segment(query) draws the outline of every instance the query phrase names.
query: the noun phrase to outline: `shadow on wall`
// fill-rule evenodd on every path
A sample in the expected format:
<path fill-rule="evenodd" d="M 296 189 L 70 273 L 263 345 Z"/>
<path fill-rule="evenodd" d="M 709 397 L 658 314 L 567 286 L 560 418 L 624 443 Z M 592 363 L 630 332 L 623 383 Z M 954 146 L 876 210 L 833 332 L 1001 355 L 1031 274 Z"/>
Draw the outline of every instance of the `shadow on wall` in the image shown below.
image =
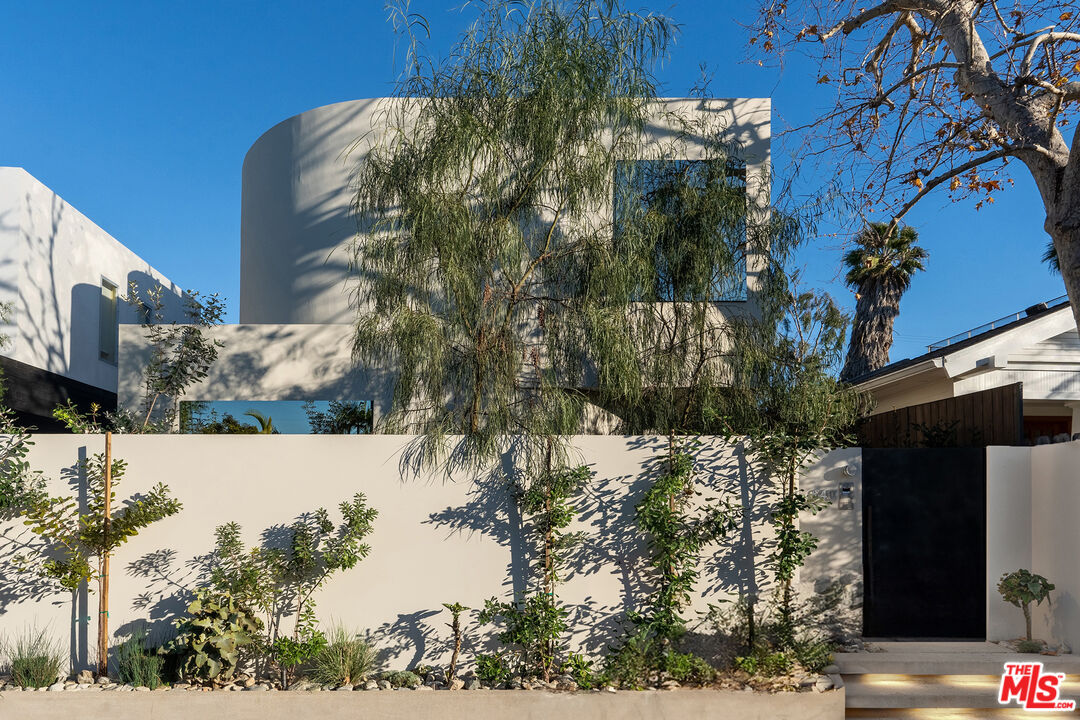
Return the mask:
<path fill-rule="evenodd" d="M 667 463 L 668 445 L 665 437 L 628 439 L 626 450 L 653 453 L 640 474 L 592 478 L 574 502 L 579 515 L 569 531 L 583 535 L 566 553 L 562 583 L 573 583 L 575 578 L 611 572 L 619 581 L 619 603 L 602 605 L 590 595 L 567 607 L 571 641 L 589 655 L 599 656 L 626 633 L 628 611 L 641 608 L 653 591 L 655 576 L 648 563 L 647 539 L 635 522 L 635 508 Z M 698 594 L 707 602 L 719 602 L 734 596 L 758 595 L 767 581 L 760 561 L 769 552 L 771 540 L 761 529 L 768 524 L 773 490 L 752 471 L 740 447 L 734 452 L 722 446 L 712 446 L 698 452 L 694 477 L 703 503 L 730 498 L 733 504 L 748 503 L 737 534 L 709 547 L 702 556 Z M 514 449 L 505 454 L 501 466 L 475 480 L 466 503 L 430 515 L 428 523 L 447 530 L 447 534 L 476 532 L 510 549 L 510 558 L 503 588 L 492 588 L 492 596 L 520 598 L 535 591 L 538 577 L 529 570 L 536 565 L 535 544 L 528 536 L 528 524 L 519 511 L 512 480 Z M 430 626 L 400 622 L 380 629 L 381 636 L 390 638 L 395 647 L 408 648 L 414 643 L 433 643 Z M 416 467 L 405 461 L 404 470 Z"/>
<path fill-rule="evenodd" d="M 40 563 L 48 559 L 62 557 L 61 553 L 9 512 L 0 518 L 5 526 L 0 538 L 0 589 L 0 620 L 14 604 L 41 602 L 52 597 L 51 606 L 60 607 L 66 604 L 70 606 L 69 659 L 71 667 L 77 669 L 90 666 L 89 639 L 89 626 L 92 621 L 89 611 L 89 591 L 85 582 L 74 592 L 66 591 L 53 579 L 44 576 Z M 78 462 L 62 471 L 61 476 L 69 486 L 72 498 L 76 500 L 80 513 L 87 510 L 87 483 L 83 464 L 87 458 L 87 450 L 84 445 L 78 449 Z"/>

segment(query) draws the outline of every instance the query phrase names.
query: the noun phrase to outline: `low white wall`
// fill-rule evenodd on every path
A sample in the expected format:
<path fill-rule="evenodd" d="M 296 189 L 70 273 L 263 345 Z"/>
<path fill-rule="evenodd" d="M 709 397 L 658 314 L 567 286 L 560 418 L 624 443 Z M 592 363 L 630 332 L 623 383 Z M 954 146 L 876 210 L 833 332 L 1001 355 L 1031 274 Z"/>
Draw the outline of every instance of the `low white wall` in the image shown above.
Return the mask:
<path fill-rule="evenodd" d="M 1044 576 L 1056 586 L 1049 602 L 1036 607 L 1033 613 L 1033 633 L 1035 637 L 1054 643 L 1064 642 L 1074 648 L 1080 645 L 1080 564 L 1076 560 L 1080 544 L 1080 441 L 1027 448 L 1008 448 L 992 447 L 987 449 L 987 631 L 989 640 L 1012 639 L 1024 635 L 1024 623 L 1021 610 L 1001 600 L 996 586 L 1001 574 L 1023 568 Z"/>
<path fill-rule="evenodd" d="M 211 367 L 206 380 L 191 386 L 183 400 L 334 400 L 349 401 L 372 400 L 377 419 L 389 411 L 393 388 L 393 380 L 382 370 L 358 367 L 352 360 L 354 326 L 349 324 L 313 325 L 221 325 L 205 332 L 223 343 L 218 359 Z M 118 402 L 121 407 L 136 409 L 142 404 L 144 391 L 142 375 L 150 357 L 150 351 L 141 326 L 121 327 Z"/>
<path fill-rule="evenodd" d="M 336 517 L 336 505 L 360 490 L 380 513 L 370 540 L 371 555 L 356 568 L 334 577 L 318 595 L 318 617 L 370 632 L 395 667 L 436 660 L 447 652 L 448 632 L 442 602 L 459 602 L 476 609 L 489 597 L 507 598 L 527 590 L 528 544 L 522 533 L 520 516 L 504 483 L 496 479 L 407 473 L 402 462 L 411 439 L 399 436 L 114 436 L 114 454 L 129 464 L 117 491 L 120 501 L 163 481 L 184 504 L 183 511 L 146 529 L 115 553 L 111 584 L 111 631 L 120 636 L 141 623 L 163 632 L 184 608 L 184 599 L 198 583 L 215 526 L 234 520 L 242 524 L 247 541 L 252 545 L 321 505 Z M 586 534 L 558 596 L 571 610 L 572 644 L 590 655 L 600 654 L 619 633 L 624 613 L 648 595 L 642 536 L 635 523 L 633 510 L 667 451 L 666 440 L 658 437 L 581 436 L 573 439 L 577 454 L 596 474 L 580 501 L 577 528 Z M 769 575 L 762 566 L 771 532 L 767 522 L 771 485 L 753 474 L 739 451 L 717 439 L 706 439 L 697 453 L 697 475 L 703 501 L 726 493 L 733 503 L 752 502 L 746 524 L 732 538 L 704 556 L 694 611 L 735 593 L 766 592 Z M 12 557 L 34 550 L 35 537 L 16 520 L 0 524 L 0 635 L 31 624 L 46 625 L 71 642 L 73 665 L 86 665 L 94 638 L 97 596 L 59 592 L 31 574 L 20 573 Z M 103 436 L 38 435 L 30 462 L 50 476 L 52 490 L 78 496 L 80 479 L 74 467 L 80 458 L 103 451 Z M 479 629 L 472 616 L 467 626 L 467 654 L 491 638 L 491 628 Z"/>
<path fill-rule="evenodd" d="M 1057 588 L 1051 595 L 1051 605 L 1043 604 L 1034 612 L 1033 631 L 1036 637 L 1063 641 L 1080 651 L 1080 518 L 1080 441 L 1032 448 L 1031 476 L 1032 480 L 1032 571 L 1046 576 Z"/>
<path fill-rule="evenodd" d="M 1031 447 L 988 447 L 986 461 L 987 474 L 986 483 L 986 557 L 987 639 L 993 641 L 1012 639 L 1024 633 L 1024 621 L 1020 610 L 1001 599 L 996 585 L 1003 574 L 1022 568 L 1032 569 L 1032 527 Z"/>
<path fill-rule="evenodd" d="M 835 618 L 835 631 L 843 636 L 856 637 L 862 635 L 863 579 L 862 495 L 862 448 L 848 448 L 828 453 L 806 470 L 800 480 L 801 489 L 825 499 L 829 504 L 815 515 L 804 514 L 800 526 L 820 539 L 818 549 L 808 557 L 799 573 L 800 587 L 806 597 L 828 593 L 833 594 L 839 604 Z M 842 498 L 844 488 L 850 488 L 850 495 Z"/>

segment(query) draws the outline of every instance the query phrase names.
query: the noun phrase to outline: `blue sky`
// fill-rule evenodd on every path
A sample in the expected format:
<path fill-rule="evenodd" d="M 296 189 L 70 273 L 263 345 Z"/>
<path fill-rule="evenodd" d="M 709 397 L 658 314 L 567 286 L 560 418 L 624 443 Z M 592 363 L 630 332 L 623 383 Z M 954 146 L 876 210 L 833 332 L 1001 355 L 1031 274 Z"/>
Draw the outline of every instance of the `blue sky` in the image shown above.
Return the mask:
<path fill-rule="evenodd" d="M 293 2 L 252 1 L 159 3 L 114 0 L 106 3 L 52 2 L 1 3 L 0 84 L 0 164 L 23 167 L 180 285 L 225 295 L 229 300 L 228 321 L 236 322 L 239 281 L 240 173 L 244 154 L 262 132 L 286 117 L 326 103 L 388 94 L 395 75 L 395 40 L 380 0 Z M 928 271 L 916 278 L 901 308 L 893 360 L 921 353 L 927 343 L 1064 293 L 1063 284 L 1038 261 L 1047 238 L 1041 228 L 1045 216 L 1030 178 L 1018 172 L 1015 188 L 978 212 L 972 204 L 948 205 L 944 197 L 931 197 L 909 217 L 931 254 Z M 631 0 L 626 4 L 668 14 L 683 26 L 678 41 L 659 73 L 665 95 L 684 95 L 700 76 L 699 63 L 704 62 L 716 73 L 710 89 L 715 96 L 772 96 L 775 128 L 808 120 L 829 102 L 809 63 L 794 58 L 782 73 L 745 62 L 745 24 L 753 20 L 745 0 Z M 829 289 L 845 307 L 853 308 L 855 298 L 838 282 L 841 238 L 826 239 L 806 249 L 799 258 L 807 283 Z M 428 50 L 443 53 L 472 16 L 456 9 L 461 0 L 413 0 L 413 9 L 426 15 L 433 31 Z M 775 158 L 781 173 L 785 160 L 780 147 Z"/>

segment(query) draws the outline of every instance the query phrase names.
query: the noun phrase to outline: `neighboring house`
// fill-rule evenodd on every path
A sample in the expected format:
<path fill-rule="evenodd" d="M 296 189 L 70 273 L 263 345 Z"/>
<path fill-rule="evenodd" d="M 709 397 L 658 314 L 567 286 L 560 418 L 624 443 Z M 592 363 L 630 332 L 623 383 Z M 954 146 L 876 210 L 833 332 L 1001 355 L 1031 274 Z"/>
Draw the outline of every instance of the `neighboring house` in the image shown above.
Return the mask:
<path fill-rule="evenodd" d="M 8 305 L 8 324 L 0 327 L 8 342 L 0 351 L 0 363 L 6 388 L 5 403 L 16 411 L 20 423 L 46 431 L 59 429 L 51 415 L 53 407 L 70 399 L 87 411 L 93 402 L 108 410 L 117 407 L 118 337 L 120 325 L 141 322 L 140 314 L 122 301 L 132 281 L 144 289 L 159 282 L 166 290 L 166 319 L 183 320 L 181 289 L 21 168 L 0 166 L 0 302 Z"/>
<path fill-rule="evenodd" d="M 305 401 L 371 402 L 376 418 L 389 411 L 394 384 L 389 369 L 356 367 L 352 360 L 352 338 L 357 309 L 352 302 L 355 279 L 349 268 L 350 246 L 357 236 L 351 175 L 377 136 L 374 131 L 395 99 L 364 99 L 318 107 L 283 121 L 265 132 L 248 151 L 243 166 L 239 324 L 220 326 L 214 334 L 225 343 L 219 359 L 204 382 L 189 390 L 184 401 L 300 402 Z M 725 138 L 740 146 L 749 196 L 768 191 L 759 180 L 767 176 L 771 104 L 768 99 L 658 100 L 657 120 L 646 130 L 649 143 L 657 149 L 679 142 L 677 156 L 692 161 L 704 152 L 699 139 L 671 140 L 678 134 L 664 112 L 701 113 L 725 127 Z M 148 351 L 139 333 L 127 328 L 121 332 L 120 403 L 135 403 L 140 393 L 139 377 Z M 741 312 L 752 299 L 758 269 L 752 256 L 738 287 L 726 288 L 717 308 L 720 313 Z"/>
<path fill-rule="evenodd" d="M 1062 296 L 933 344 L 925 354 L 893 363 L 854 381 L 855 385 L 871 394 L 876 404 L 873 415 L 1022 383 L 1023 442 L 1037 442 L 1040 437 L 1053 438 L 1080 432 L 1080 339 L 1068 299 Z"/>

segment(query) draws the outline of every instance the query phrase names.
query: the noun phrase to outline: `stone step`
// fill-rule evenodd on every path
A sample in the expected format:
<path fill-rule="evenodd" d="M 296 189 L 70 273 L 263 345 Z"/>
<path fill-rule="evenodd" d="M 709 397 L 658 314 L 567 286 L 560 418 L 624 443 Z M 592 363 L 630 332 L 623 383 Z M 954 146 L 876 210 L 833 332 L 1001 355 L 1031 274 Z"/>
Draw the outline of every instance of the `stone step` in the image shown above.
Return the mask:
<path fill-rule="evenodd" d="M 834 664 L 839 667 L 841 675 L 882 674 L 931 675 L 1000 675 L 1006 662 L 1042 662 L 1048 672 L 1063 672 L 1070 676 L 1080 677 L 1080 657 L 1073 655 L 1052 656 L 1001 652 L 932 652 L 890 651 L 886 652 L 840 653 L 834 654 Z"/>
<path fill-rule="evenodd" d="M 970 675 L 926 675 L 877 673 L 844 675 L 846 694 L 846 705 L 848 709 L 945 709 L 949 708 L 987 711 L 1002 709 L 996 700 L 1000 679 L 1000 674 Z M 1080 677 L 1067 678 L 1061 690 L 1061 699 L 1080 699 Z"/>

